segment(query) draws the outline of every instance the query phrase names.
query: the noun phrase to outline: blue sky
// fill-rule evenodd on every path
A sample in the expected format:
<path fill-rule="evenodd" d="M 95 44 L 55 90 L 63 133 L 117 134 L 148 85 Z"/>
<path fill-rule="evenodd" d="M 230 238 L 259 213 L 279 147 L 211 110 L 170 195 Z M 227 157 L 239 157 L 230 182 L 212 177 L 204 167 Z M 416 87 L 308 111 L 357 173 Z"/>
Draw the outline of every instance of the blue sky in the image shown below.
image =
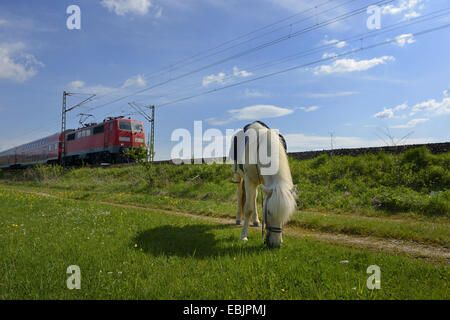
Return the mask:
<path fill-rule="evenodd" d="M 350 0 L 329 1 L 271 0 L 183 0 L 26 1 L 3 0 L 0 4 L 0 111 L 2 122 L 0 129 L 0 150 L 60 131 L 62 91 L 98 94 L 94 100 L 68 114 L 68 127 L 78 127 L 79 112 L 94 114 L 92 120 L 101 121 L 107 116 L 114 116 L 133 112 L 127 102 L 156 105 L 156 159 L 167 159 L 174 144 L 169 137 L 176 128 L 193 129 L 194 120 L 203 120 L 203 129 L 216 128 L 225 133 L 225 129 L 237 129 L 254 120 L 260 119 L 286 136 L 289 151 L 327 149 L 331 147 L 330 132 L 333 136 L 333 147 L 356 147 L 392 144 L 389 135 L 397 142 L 406 135 L 405 143 L 441 142 L 449 140 L 450 88 L 450 27 L 415 37 L 418 32 L 450 23 L 449 3 L 445 0 L 396 0 L 380 5 L 381 30 L 368 30 L 366 23 L 370 15 L 365 12 L 331 23 L 335 18 L 380 1 Z M 66 8 L 77 4 L 81 10 L 81 30 L 68 30 Z M 214 50 L 204 51 L 285 18 L 285 20 Z M 242 54 L 251 49 L 308 28 L 312 29 L 272 45 Z M 254 81 L 263 75 L 314 62 L 318 63 Z M 220 90 L 176 103 L 170 102 L 214 89 Z M 87 96 L 76 95 L 68 99 L 68 105 L 75 105 Z M 351 51 L 390 40 L 388 44 L 357 52 Z M 166 83 L 137 94 L 132 94 L 165 81 Z M 298 53 L 298 59 L 280 60 Z M 187 59 L 198 52 L 204 54 L 192 59 Z M 264 67 L 258 67 L 267 62 L 278 62 Z M 226 89 L 219 88 L 247 81 Z M 389 31 L 393 24 L 399 25 L 397 29 Z M 306 51 L 315 49 L 312 54 L 304 55 Z M 176 65 L 168 73 L 167 66 Z M 110 102 L 129 95 L 114 103 Z"/>

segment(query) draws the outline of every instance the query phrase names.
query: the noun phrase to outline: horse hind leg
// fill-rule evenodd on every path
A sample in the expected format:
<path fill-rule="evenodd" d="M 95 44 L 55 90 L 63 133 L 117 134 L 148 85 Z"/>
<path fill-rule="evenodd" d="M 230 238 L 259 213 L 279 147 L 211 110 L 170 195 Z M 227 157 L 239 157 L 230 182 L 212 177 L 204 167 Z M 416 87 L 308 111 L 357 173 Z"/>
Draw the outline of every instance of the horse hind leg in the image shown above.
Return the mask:
<path fill-rule="evenodd" d="M 237 195 L 237 208 L 236 221 L 236 225 L 240 225 L 244 215 L 244 206 L 246 198 L 244 181 L 241 177 L 240 180 L 238 184 L 236 193 Z"/>
<path fill-rule="evenodd" d="M 256 187 L 255 192 L 254 208 L 253 213 L 253 225 L 254 227 L 258 227 L 260 226 L 260 222 L 258 217 L 257 206 L 257 197 L 258 191 Z"/>

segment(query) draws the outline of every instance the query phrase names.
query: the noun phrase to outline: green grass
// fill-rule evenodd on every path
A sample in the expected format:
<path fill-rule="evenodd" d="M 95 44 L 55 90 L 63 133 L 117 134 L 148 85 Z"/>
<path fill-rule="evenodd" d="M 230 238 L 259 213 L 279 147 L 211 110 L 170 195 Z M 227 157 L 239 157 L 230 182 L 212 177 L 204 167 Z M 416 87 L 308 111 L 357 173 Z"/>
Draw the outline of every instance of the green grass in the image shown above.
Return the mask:
<path fill-rule="evenodd" d="M 298 185 L 301 191 L 299 198 L 299 204 L 301 208 L 312 208 L 342 212 L 359 212 L 368 213 L 373 212 L 394 214 L 409 212 L 426 216 L 450 216 L 450 152 L 437 155 L 433 155 L 424 147 L 415 149 L 411 149 L 400 155 L 394 155 L 382 153 L 375 155 L 346 156 L 332 157 L 325 155 L 306 161 L 299 161 L 291 160 L 290 164 L 294 182 Z"/>
<path fill-rule="evenodd" d="M 303 229 L 313 229 L 325 232 L 342 233 L 353 235 L 370 236 L 385 238 L 398 239 L 448 247 L 450 243 L 450 230 L 448 218 L 442 217 L 435 217 L 431 218 L 420 215 L 412 216 L 410 214 L 391 216 L 373 214 L 369 216 L 358 214 L 303 211 L 299 211 L 293 217 L 288 225 L 292 227 L 299 227 Z M 6 188 L 10 190 L 22 190 L 30 192 L 42 192 L 69 199 L 101 201 L 121 204 L 136 205 L 148 208 L 155 208 L 192 213 L 201 215 L 226 218 L 235 218 L 236 204 L 232 194 L 229 201 L 216 201 L 211 199 L 181 198 L 174 197 L 168 192 L 161 192 L 157 194 L 112 191 L 108 192 L 100 191 L 96 188 L 86 191 L 81 187 L 75 185 L 68 189 L 47 185 L 38 187 L 20 184 L 7 184 Z"/>
<path fill-rule="evenodd" d="M 259 232 L 251 231 L 249 243 L 238 241 L 240 230 L 230 226 L 216 225 L 190 218 L 167 215 L 156 210 L 123 208 L 98 202 L 45 197 L 0 187 L 0 299 L 233 299 L 449 299 L 450 272 L 448 267 L 402 257 L 334 246 L 307 239 L 284 238 L 284 246 L 279 250 L 268 250 L 262 246 Z M 67 290 L 66 285 L 68 265 L 78 265 L 81 270 L 81 290 Z M 381 290 L 366 289 L 367 267 L 374 264 L 381 268 Z M 339 263 L 346 259 L 349 263 Z"/>
<path fill-rule="evenodd" d="M 289 160 L 294 181 L 300 191 L 297 202 L 299 210 L 288 224 L 292 227 L 327 232 L 411 241 L 438 246 L 450 247 L 450 153 L 431 155 L 426 148 L 418 148 L 396 156 L 387 154 L 334 157 L 322 156 L 306 161 Z M 158 165 L 144 164 L 136 166 L 117 168 L 73 168 L 65 169 L 58 166 L 38 166 L 24 170 L 0 172 L 0 185 L 11 190 L 49 193 L 67 199 L 86 200 L 135 205 L 155 209 L 165 209 L 209 216 L 234 218 L 236 210 L 235 184 L 231 183 L 231 166 L 218 164 L 206 165 Z"/>
<path fill-rule="evenodd" d="M 378 214 L 399 215 L 409 214 L 427 217 L 450 217 L 450 152 L 432 156 L 426 147 L 412 149 L 400 155 L 393 155 L 381 153 L 376 155 L 344 156 L 331 157 L 324 155 L 310 160 L 300 161 L 289 159 L 293 179 L 299 189 L 298 206 L 300 210 L 322 210 L 339 213 L 358 213 L 368 215 Z M 230 202 L 234 199 L 235 186 L 230 182 L 232 174 L 230 165 L 213 164 L 176 166 L 171 164 L 159 165 L 144 164 L 139 166 L 123 168 L 97 169 L 86 168 L 65 170 L 60 167 L 38 166 L 32 169 L 1 173 L 0 178 L 4 183 L 23 183 L 35 186 L 48 186 L 71 191 L 94 191 L 119 193 L 124 192 L 155 195 L 163 194 L 176 198 Z"/>

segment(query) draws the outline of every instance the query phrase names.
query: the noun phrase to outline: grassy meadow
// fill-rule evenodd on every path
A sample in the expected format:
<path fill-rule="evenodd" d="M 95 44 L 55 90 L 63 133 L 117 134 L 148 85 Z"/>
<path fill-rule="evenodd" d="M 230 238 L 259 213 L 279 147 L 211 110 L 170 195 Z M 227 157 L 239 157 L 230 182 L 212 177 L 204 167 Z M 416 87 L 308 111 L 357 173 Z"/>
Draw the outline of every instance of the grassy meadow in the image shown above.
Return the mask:
<path fill-rule="evenodd" d="M 1 225 L 0 246 L 1 265 L 0 299 L 444 299 L 449 298 L 448 283 L 450 272 L 448 267 L 402 257 L 334 246 L 307 239 L 286 238 L 282 250 L 269 250 L 261 246 L 259 231 L 252 230 L 249 243 L 238 241 L 240 230 L 231 226 L 214 224 L 185 217 L 171 216 L 155 210 L 119 207 L 106 204 L 22 193 L 10 189 L 0 188 Z M 380 290 L 370 290 L 366 288 L 367 266 L 377 264 L 382 269 Z M 69 265 L 79 265 L 81 272 L 81 290 L 66 289 L 66 270 Z"/>
<path fill-rule="evenodd" d="M 406 255 L 383 253 L 325 243 L 309 238 L 284 237 L 284 246 L 279 250 L 267 250 L 261 244 L 260 229 L 251 229 L 249 243 L 239 241 L 240 229 L 187 217 L 169 215 L 161 209 L 229 219 L 235 216 L 235 186 L 231 181 L 231 166 L 219 164 L 201 165 L 154 165 L 145 164 L 119 168 L 62 168 L 58 166 L 39 166 L 22 170 L 0 172 L 0 299 L 182 299 L 449 299 L 449 261 L 422 261 Z M 289 224 L 289 228 L 328 233 L 398 240 L 445 248 L 450 246 L 450 153 L 431 155 L 425 147 L 396 155 L 387 154 L 333 157 L 323 156 L 304 161 L 290 160 L 292 174 L 299 191 L 297 212 Z M 65 284 L 67 267 L 72 264 L 80 266 L 82 275 L 82 290 L 68 290 Z M 367 290 L 367 267 L 373 264 L 380 266 L 382 273 L 382 290 Z"/>

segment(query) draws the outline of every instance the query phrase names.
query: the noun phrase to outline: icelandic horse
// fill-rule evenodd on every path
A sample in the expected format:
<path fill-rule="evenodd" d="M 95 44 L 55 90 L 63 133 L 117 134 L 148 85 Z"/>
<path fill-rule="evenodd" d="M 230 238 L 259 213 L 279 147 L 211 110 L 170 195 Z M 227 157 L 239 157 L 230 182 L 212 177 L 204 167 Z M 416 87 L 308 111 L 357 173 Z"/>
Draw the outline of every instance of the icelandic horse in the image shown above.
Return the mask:
<path fill-rule="evenodd" d="M 253 226 L 259 226 L 256 201 L 257 197 L 257 189 L 259 185 L 264 194 L 262 207 L 263 235 L 264 243 L 272 248 L 279 248 L 282 243 L 282 228 L 296 209 L 297 188 L 293 183 L 286 151 L 286 143 L 283 137 L 276 130 L 272 130 L 266 125 L 260 121 L 255 121 L 233 135 L 229 157 L 233 162 L 234 182 L 238 184 L 236 193 L 238 201 L 237 205 L 236 224 L 240 225 L 243 217 L 244 221 L 240 239 L 244 241 L 248 241 L 248 229 L 250 216 L 253 216 Z M 265 159 L 270 158 L 271 161 L 262 161 L 261 151 L 267 155 Z M 267 167 L 268 162 L 273 168 Z"/>

